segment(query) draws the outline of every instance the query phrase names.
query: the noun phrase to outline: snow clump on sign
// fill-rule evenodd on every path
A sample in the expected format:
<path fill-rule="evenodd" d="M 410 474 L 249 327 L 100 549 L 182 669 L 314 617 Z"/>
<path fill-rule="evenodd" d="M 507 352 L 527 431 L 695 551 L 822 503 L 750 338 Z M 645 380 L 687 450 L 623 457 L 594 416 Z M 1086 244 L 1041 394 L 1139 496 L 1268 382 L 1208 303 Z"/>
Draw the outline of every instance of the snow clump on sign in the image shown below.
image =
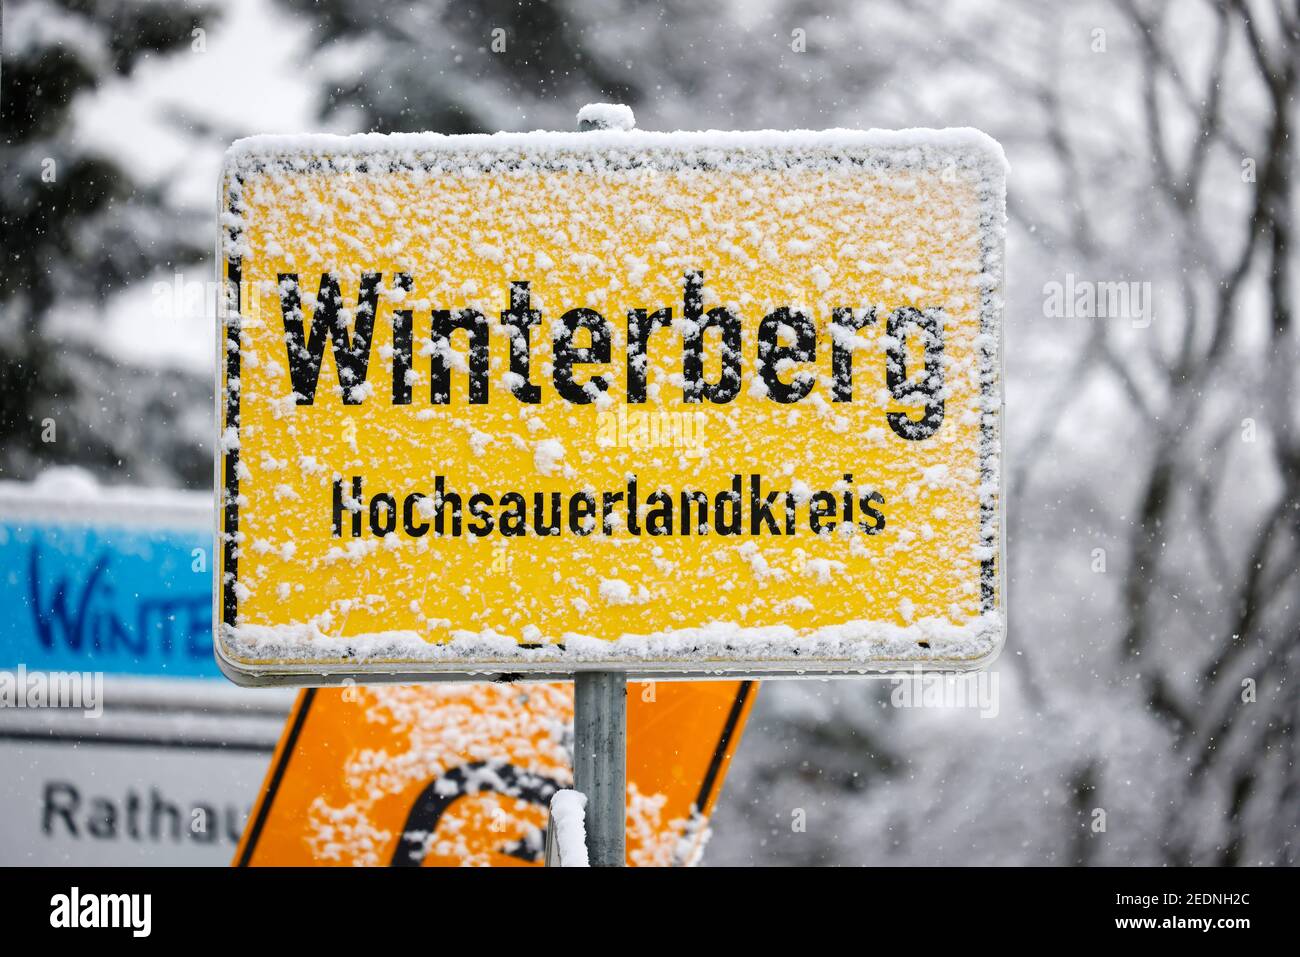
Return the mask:
<path fill-rule="evenodd" d="M 635 125 L 633 110 L 626 105 L 605 103 L 586 104 L 578 111 L 577 118 L 581 130 L 598 129 L 632 130 Z"/>

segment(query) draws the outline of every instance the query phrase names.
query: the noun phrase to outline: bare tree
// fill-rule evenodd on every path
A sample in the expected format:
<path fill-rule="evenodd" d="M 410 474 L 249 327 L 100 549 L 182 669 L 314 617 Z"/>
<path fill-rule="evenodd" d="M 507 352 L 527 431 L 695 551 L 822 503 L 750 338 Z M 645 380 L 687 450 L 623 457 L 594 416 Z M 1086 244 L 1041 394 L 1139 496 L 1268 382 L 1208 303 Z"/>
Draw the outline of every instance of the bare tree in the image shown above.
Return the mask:
<path fill-rule="evenodd" d="M 1290 598 L 1300 561 L 1300 473 L 1297 469 L 1294 205 L 1294 119 L 1300 19 L 1296 3 L 1116 1 L 1066 9 L 1031 3 L 910 5 L 891 26 L 901 98 L 882 123 L 979 124 L 1003 141 L 1012 162 L 1009 205 L 1013 228 L 1008 351 L 1012 649 L 1001 667 L 1017 670 L 1031 733 L 1048 752 L 1027 777 L 1063 803 L 1063 864 L 1103 860 L 1187 863 L 1294 863 L 1297 801 L 1295 674 L 1300 661 L 1300 603 Z M 1044 283 L 1068 272 L 1090 280 L 1149 281 L 1157 291 L 1157 322 L 1135 329 L 1100 315 L 1069 326 L 1043 317 Z M 894 741 L 895 765 L 915 774 L 929 761 L 947 770 L 925 779 L 947 783 L 959 762 L 931 743 L 917 756 L 917 721 L 876 716 L 862 719 L 877 740 Z M 1089 828 L 1092 814 L 1129 801 L 1136 766 L 1147 806 L 1124 814 L 1142 823 L 1124 845 Z M 1084 575 L 1062 572 L 1101 540 L 1119 574 L 1096 586 Z M 843 720 L 850 691 L 816 692 Z M 1098 599 L 1085 617 L 1055 613 L 1056 606 L 1078 607 L 1094 587 Z M 957 819 L 964 828 L 991 814 L 986 804 Z M 988 750 L 1006 725 L 972 738 Z M 1141 742 L 1136 762 L 1116 734 Z M 1100 451 L 1086 447 L 1089 433 L 1107 436 Z M 986 787 L 987 801 L 1007 799 L 1006 791 Z M 1006 773 L 993 756 L 983 774 Z"/>

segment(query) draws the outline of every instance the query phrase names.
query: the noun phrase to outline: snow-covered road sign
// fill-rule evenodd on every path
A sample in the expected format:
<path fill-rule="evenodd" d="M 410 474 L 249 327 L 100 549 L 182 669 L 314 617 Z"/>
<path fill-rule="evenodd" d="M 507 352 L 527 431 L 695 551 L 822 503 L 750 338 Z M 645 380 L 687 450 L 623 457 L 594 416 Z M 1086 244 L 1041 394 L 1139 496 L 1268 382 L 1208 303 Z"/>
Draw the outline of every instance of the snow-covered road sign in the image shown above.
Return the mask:
<path fill-rule="evenodd" d="M 898 132 L 496 134 L 492 136 L 257 137 L 234 144 L 227 157 L 221 222 L 228 293 L 220 374 L 220 664 L 235 680 L 249 683 L 497 674 L 566 675 L 585 668 L 665 675 L 882 672 L 917 666 L 963 670 L 987 664 L 1001 646 L 1000 376 L 1005 170 L 1001 148 L 974 130 Z"/>

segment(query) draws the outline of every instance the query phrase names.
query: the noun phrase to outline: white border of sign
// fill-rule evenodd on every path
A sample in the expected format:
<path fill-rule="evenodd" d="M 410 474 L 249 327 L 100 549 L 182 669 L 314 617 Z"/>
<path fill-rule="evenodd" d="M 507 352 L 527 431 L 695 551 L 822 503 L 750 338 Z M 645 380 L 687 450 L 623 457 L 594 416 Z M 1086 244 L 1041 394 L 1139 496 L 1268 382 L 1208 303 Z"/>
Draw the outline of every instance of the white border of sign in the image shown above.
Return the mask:
<path fill-rule="evenodd" d="M 634 161 L 654 150 L 654 160 L 675 166 L 711 166 L 737 161 L 762 166 L 764 153 L 782 154 L 787 161 L 816 153 L 880 166 L 937 167 L 939 160 L 992 174 L 994 180 L 981 190 L 981 258 L 996 279 L 981 300 L 981 327 L 995 332 L 996 350 L 984 371 L 993 373 L 997 384 L 985 396 L 996 401 L 995 435 L 985 437 L 986 448 L 997 461 L 997 505 L 983 516 L 996 523 L 998 549 L 992 574 L 983 586 L 995 596 L 984 608 L 995 617 L 986 652 L 968 658 L 917 655 L 803 658 L 789 654 L 738 654 L 688 660 L 630 654 L 571 653 L 562 646 L 520 647 L 516 654 L 485 648 L 427 658 L 382 657 L 382 648 L 367 659 L 339 652 L 345 646 L 323 641 L 318 658 L 266 663 L 244 661 L 229 652 L 227 634 L 237 620 L 237 599 L 222 581 L 224 567 L 237 563 L 231 533 L 238 530 L 237 455 L 215 456 L 216 542 L 214 609 L 216 657 L 219 667 L 232 681 L 246 686 L 307 685 L 500 679 L 555 680 L 569 678 L 579 671 L 622 671 L 631 679 L 692 679 L 885 675 L 922 669 L 933 673 L 983 670 L 1000 654 L 1006 635 L 1004 396 L 1002 367 L 1005 272 L 1005 156 L 996 141 L 973 129 L 904 131 L 674 132 L 612 131 L 444 136 L 436 134 L 261 136 L 238 141 L 229 150 L 219 186 L 219 209 L 226 210 L 228 182 L 237 181 L 243 172 L 272 168 L 371 171 L 378 160 L 395 169 L 419 163 L 429 167 L 489 166 L 517 159 L 595 164 Z M 239 416 L 237 390 L 227 396 L 224 375 L 239 375 L 238 326 L 226 318 L 239 307 L 239 260 L 225 258 L 223 236 L 233 239 L 238 229 L 227 222 L 219 229 L 216 263 L 218 287 L 228 289 L 218 311 L 216 417 L 221 432 Z"/>

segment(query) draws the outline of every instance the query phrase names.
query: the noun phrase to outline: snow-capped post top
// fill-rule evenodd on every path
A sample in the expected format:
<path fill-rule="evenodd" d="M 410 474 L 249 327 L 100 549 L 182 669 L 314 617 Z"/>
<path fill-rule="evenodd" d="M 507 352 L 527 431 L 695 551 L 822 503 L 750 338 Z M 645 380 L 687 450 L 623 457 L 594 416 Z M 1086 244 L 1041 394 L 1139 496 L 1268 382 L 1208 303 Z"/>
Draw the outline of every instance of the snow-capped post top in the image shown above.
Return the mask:
<path fill-rule="evenodd" d="M 553 853 L 557 867 L 589 867 L 589 859 L 585 822 L 585 814 L 587 803 L 587 795 L 572 789 L 560 789 L 553 794 L 550 803 L 550 816 L 548 832 L 548 864 Z"/>
<path fill-rule="evenodd" d="M 635 119 L 631 107 L 622 104 L 594 103 L 586 105 L 579 110 L 577 117 L 579 131 L 585 131 L 609 129 L 626 131 L 635 128 Z"/>
<path fill-rule="evenodd" d="M 534 679 L 623 670 L 636 678 L 966 670 L 987 665 L 1002 647 L 1001 341 L 1006 165 L 1000 146 L 978 130 L 657 131 L 607 128 L 602 132 L 256 137 L 229 150 L 220 225 L 231 298 L 222 322 L 219 662 L 245 683 L 518 674 Z M 582 120 L 610 117 L 609 106 L 584 109 Z"/>

